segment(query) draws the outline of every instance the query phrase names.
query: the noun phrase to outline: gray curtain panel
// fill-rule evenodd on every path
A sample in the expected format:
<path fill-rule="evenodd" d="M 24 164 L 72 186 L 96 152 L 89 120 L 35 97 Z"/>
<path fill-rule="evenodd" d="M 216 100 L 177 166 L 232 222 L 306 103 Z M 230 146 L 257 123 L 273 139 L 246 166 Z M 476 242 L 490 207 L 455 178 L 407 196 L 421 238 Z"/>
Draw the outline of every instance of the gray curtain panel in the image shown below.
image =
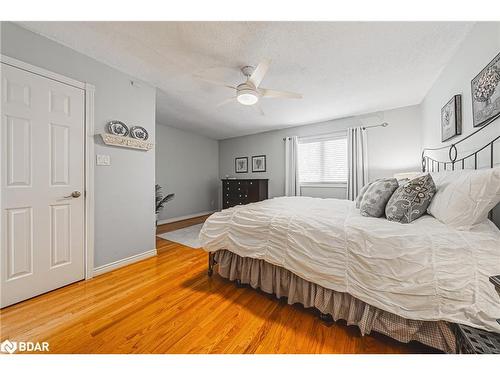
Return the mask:
<path fill-rule="evenodd" d="M 366 130 L 360 127 L 347 129 L 348 153 L 348 172 L 347 195 L 348 200 L 355 200 L 361 189 L 368 181 L 367 142 L 367 137 Z"/>
<path fill-rule="evenodd" d="M 298 170 L 298 136 L 293 136 L 291 137 L 286 137 L 285 142 L 285 196 L 300 196 L 300 188 Z"/>

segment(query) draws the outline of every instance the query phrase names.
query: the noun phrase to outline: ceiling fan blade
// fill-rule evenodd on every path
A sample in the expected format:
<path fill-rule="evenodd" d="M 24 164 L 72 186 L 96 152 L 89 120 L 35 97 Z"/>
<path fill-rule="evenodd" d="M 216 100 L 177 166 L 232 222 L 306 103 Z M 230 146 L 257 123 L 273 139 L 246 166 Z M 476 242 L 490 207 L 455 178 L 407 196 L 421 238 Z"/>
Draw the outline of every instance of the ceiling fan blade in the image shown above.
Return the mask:
<path fill-rule="evenodd" d="M 216 105 L 217 108 L 227 104 L 233 101 L 234 101 L 235 97 L 230 97 L 232 98 L 229 98 L 223 101 Z"/>
<path fill-rule="evenodd" d="M 226 83 L 208 78 L 202 76 L 196 75 L 194 75 L 194 77 L 200 80 L 216 85 L 229 88 L 232 89 L 236 89 L 236 87 L 231 85 L 226 84 Z"/>
<path fill-rule="evenodd" d="M 295 93 L 291 92 L 281 91 L 261 88 L 259 91 L 262 97 L 273 98 L 290 98 L 299 99 L 303 98 L 302 94 Z"/>
<path fill-rule="evenodd" d="M 271 59 L 264 59 L 264 60 L 260 62 L 250 77 L 249 80 L 255 87 L 259 86 L 268 70 L 271 63 Z"/>

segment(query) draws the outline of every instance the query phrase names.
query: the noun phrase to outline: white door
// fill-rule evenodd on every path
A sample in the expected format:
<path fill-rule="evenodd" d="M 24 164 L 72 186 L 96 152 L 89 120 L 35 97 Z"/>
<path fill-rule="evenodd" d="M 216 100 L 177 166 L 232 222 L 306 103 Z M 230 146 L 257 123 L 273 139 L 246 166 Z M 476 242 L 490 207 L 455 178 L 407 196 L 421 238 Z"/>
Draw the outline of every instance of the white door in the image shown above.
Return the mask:
<path fill-rule="evenodd" d="M 1 245 L 1 308 L 85 278 L 84 277 L 84 91 L 80 89 L 1 63 Z"/>

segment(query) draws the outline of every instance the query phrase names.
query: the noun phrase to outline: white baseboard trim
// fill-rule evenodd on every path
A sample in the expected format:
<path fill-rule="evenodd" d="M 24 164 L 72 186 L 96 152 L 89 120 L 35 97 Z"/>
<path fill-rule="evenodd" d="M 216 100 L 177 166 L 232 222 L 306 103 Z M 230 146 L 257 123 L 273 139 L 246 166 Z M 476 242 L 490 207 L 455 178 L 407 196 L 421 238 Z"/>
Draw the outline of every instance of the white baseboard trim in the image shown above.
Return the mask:
<path fill-rule="evenodd" d="M 94 268 L 94 277 L 111 271 L 136 262 L 152 257 L 157 255 L 157 251 L 158 250 L 154 249 L 138 254 L 110 263 Z"/>
<path fill-rule="evenodd" d="M 193 218 L 210 214 L 211 214 L 217 211 L 215 210 L 211 210 L 213 211 L 206 211 L 192 214 L 188 215 L 171 218 L 168 219 L 158 220 L 158 225 L 160 225 L 174 222 Z"/>

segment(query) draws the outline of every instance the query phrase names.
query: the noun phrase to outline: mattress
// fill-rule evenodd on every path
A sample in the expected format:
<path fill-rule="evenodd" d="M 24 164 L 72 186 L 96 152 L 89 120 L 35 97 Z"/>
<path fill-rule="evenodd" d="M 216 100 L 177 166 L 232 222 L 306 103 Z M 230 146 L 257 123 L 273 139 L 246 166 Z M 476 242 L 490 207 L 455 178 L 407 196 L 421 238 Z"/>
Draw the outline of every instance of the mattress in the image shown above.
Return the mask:
<path fill-rule="evenodd" d="M 489 220 L 468 231 L 458 231 L 441 223 L 428 214 L 409 224 L 400 224 L 381 218 L 362 217 L 352 201 L 303 197 L 281 197 L 243 206 L 237 206 L 214 214 L 207 219 L 200 233 L 201 244 L 208 253 L 225 249 L 240 256 L 263 260 L 286 269 L 306 280 L 335 291 L 347 293 L 370 305 L 406 318 L 416 320 L 456 322 L 500 333 L 500 326 L 494 319 L 500 317 L 500 300 L 488 277 L 500 273 L 500 232 Z"/>

